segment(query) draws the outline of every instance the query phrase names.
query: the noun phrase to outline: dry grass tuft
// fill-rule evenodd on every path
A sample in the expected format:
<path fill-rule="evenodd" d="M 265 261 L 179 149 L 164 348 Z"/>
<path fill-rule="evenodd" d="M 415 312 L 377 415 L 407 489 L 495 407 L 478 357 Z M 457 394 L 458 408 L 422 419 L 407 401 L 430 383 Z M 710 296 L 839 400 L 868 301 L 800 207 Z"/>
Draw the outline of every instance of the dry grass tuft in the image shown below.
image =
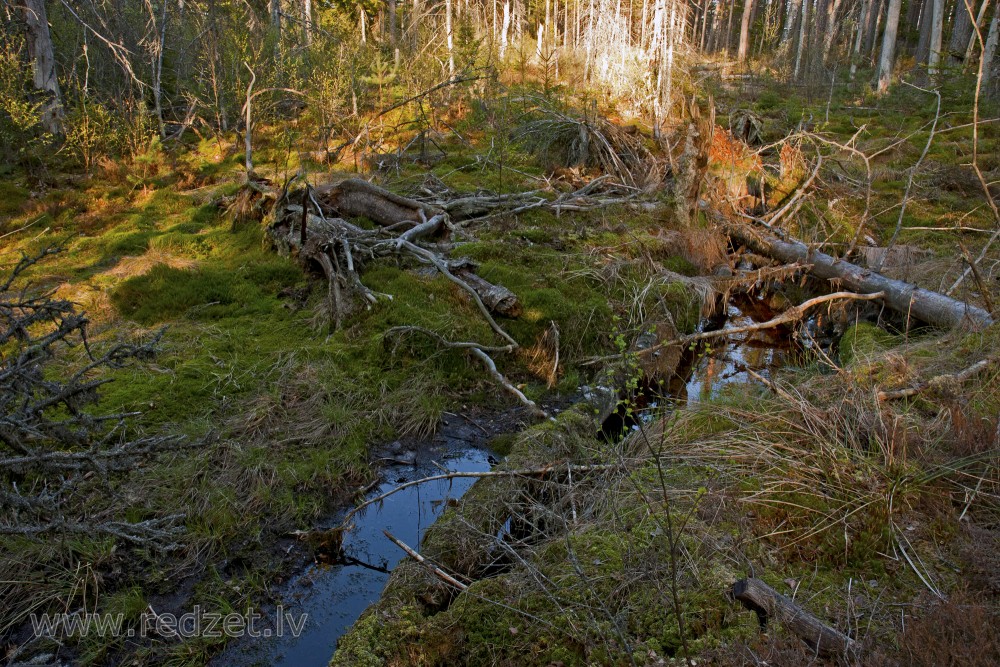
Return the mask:
<path fill-rule="evenodd" d="M 627 185 L 642 187 L 653 185 L 663 179 L 663 174 L 649 150 L 644 146 L 641 135 L 634 131 L 619 126 L 597 115 L 585 114 L 579 117 L 550 108 L 538 108 L 534 114 L 535 118 L 527 122 L 516 131 L 515 138 L 530 152 L 535 154 L 546 169 L 583 167 L 614 175 Z"/>

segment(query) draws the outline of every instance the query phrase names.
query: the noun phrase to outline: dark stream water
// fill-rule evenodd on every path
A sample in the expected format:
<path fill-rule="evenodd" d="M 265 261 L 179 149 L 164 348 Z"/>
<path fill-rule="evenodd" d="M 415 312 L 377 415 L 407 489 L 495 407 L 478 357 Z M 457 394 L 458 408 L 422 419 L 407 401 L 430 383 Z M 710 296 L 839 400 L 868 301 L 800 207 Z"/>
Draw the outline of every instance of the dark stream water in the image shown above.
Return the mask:
<path fill-rule="evenodd" d="M 418 548 L 424 532 L 446 507 L 448 499 L 459 498 L 476 480 L 468 478 L 425 483 L 405 489 L 353 518 L 354 529 L 345 535 L 343 547 L 352 564 L 310 564 L 283 586 L 283 607 L 286 614 L 308 614 L 302 633 L 297 637 L 285 632 L 283 636 L 234 641 L 213 663 L 220 667 L 234 665 L 285 665 L 299 667 L 324 667 L 333 655 L 338 640 L 370 604 L 378 599 L 392 569 L 404 555 L 382 532 L 384 528 L 411 547 Z M 772 330 L 717 339 L 691 353 L 680 374 L 659 398 L 677 405 L 703 400 L 719 392 L 726 384 L 753 382 L 747 367 L 767 378 L 775 370 L 792 362 L 796 356 L 787 331 Z M 406 481 L 442 473 L 441 466 L 451 471 L 476 472 L 490 470 L 492 457 L 483 447 L 488 437 L 462 419 L 451 419 L 432 441 L 417 448 L 414 463 L 390 463 L 381 470 L 384 482 L 368 495 L 374 497 Z M 761 299 L 737 298 L 724 313 L 702 323 L 702 329 L 729 329 L 769 319 L 774 314 Z M 338 525 L 342 514 L 331 517 L 324 527 Z"/>

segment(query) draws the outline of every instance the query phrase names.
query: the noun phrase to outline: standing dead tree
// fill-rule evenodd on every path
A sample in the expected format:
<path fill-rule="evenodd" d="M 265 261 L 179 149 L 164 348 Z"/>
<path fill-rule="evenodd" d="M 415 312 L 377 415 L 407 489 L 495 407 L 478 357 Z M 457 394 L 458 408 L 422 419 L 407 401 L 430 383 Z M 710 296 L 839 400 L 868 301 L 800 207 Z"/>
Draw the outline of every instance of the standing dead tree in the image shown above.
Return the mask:
<path fill-rule="evenodd" d="M 99 373 L 152 357 L 160 336 L 138 344 L 120 343 L 96 355 L 87 338 L 88 319 L 71 302 L 55 297 L 53 293 L 19 286 L 27 270 L 55 251 L 51 249 L 22 259 L 0 284 L 0 534 L 36 537 L 53 533 L 106 534 L 131 543 L 163 548 L 176 547 L 179 514 L 134 522 L 120 519 L 125 508 L 109 503 L 91 503 L 97 487 L 167 448 L 180 446 L 180 439 L 165 436 L 131 437 L 126 422 L 137 413 L 100 414 L 87 409 L 96 402 L 98 388 L 110 380 Z M 82 362 L 66 364 L 64 350 L 82 348 Z"/>

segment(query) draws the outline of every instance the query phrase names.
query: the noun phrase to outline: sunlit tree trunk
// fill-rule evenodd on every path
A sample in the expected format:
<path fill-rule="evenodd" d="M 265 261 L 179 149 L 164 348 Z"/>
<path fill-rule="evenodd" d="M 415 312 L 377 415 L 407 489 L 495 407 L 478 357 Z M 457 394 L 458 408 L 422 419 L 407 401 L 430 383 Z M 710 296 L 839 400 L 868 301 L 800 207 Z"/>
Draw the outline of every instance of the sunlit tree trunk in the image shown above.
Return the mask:
<path fill-rule="evenodd" d="M 24 13 L 27 29 L 27 44 L 32 63 L 34 88 L 48 97 L 42 116 L 42 127 L 51 134 L 56 135 L 62 134 L 62 124 L 63 112 L 60 88 L 56 74 L 54 53 L 45 6 L 44 0 L 25 0 Z"/>
<path fill-rule="evenodd" d="M 744 63 L 747 57 L 749 49 L 749 31 L 752 12 L 754 4 L 754 0 L 745 0 L 742 17 L 741 26 L 740 38 L 737 58 L 740 63 Z"/>
<path fill-rule="evenodd" d="M 306 47 L 311 46 L 312 40 L 312 33 L 313 29 L 312 20 L 312 0 L 303 0 L 303 37 Z"/>
<path fill-rule="evenodd" d="M 500 58 L 503 59 L 506 53 L 508 45 L 508 35 L 510 26 L 511 14 L 511 7 L 510 0 L 505 0 L 503 7 L 503 14 L 502 25 L 500 35 Z"/>
<path fill-rule="evenodd" d="M 901 0 L 889 0 L 883 37 L 878 71 L 877 88 L 878 94 L 883 94 L 888 90 L 891 80 L 895 59 L 895 52 L 901 6 Z"/>
<path fill-rule="evenodd" d="M 823 59 L 824 63 L 828 63 L 834 42 L 839 32 L 839 22 L 840 12 L 843 2 L 842 0 L 834 0 L 829 5 L 823 44 Z"/>

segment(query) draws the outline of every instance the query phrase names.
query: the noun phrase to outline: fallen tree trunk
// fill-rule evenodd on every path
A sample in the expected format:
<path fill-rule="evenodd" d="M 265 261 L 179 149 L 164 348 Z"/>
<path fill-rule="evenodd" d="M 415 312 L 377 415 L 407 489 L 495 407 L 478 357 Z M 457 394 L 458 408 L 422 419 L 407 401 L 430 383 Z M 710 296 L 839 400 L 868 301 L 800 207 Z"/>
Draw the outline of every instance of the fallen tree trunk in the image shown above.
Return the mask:
<path fill-rule="evenodd" d="M 788 598 L 780 594 L 761 580 L 754 578 L 738 580 L 733 586 L 732 595 L 746 608 L 756 613 L 763 629 L 769 619 L 777 619 L 791 632 L 801 639 L 821 657 L 845 656 L 856 654 L 858 644 L 848 636 L 825 624 Z"/>
<path fill-rule="evenodd" d="M 400 225 L 404 228 L 413 227 L 444 212 L 439 207 L 398 195 L 359 178 L 350 178 L 330 186 L 319 187 L 315 189 L 315 198 L 325 213 L 340 217 L 351 217 L 364 216 L 381 226 L 387 227 Z"/>
<path fill-rule="evenodd" d="M 939 293 L 930 291 L 906 282 L 888 278 L 878 273 L 811 248 L 805 244 L 794 240 L 783 240 L 769 234 L 753 234 L 729 224 L 729 233 L 740 242 L 766 255 L 787 264 L 797 262 L 810 265 L 809 273 L 818 278 L 838 282 L 840 286 L 864 294 L 884 292 L 883 304 L 908 318 L 944 328 L 953 328 L 957 327 L 978 330 L 990 326 L 995 321 L 987 311 Z"/>

